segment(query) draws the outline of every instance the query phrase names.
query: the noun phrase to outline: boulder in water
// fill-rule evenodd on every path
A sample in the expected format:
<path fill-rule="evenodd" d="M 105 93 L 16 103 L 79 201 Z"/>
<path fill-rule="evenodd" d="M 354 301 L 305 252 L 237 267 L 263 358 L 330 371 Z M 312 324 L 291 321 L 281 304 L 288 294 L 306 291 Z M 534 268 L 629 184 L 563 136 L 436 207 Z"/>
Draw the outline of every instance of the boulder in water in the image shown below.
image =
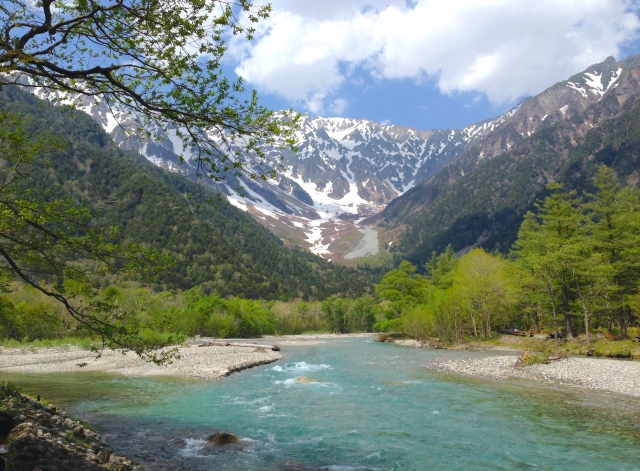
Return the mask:
<path fill-rule="evenodd" d="M 283 471 L 318 471 L 320 468 L 309 465 L 298 461 L 292 460 L 286 460 L 281 462 L 279 468 Z"/>
<path fill-rule="evenodd" d="M 224 445 L 234 443 L 236 443 L 240 440 L 236 436 L 227 432 L 222 431 L 215 433 L 208 438 L 207 442 L 207 446 L 220 445 Z"/>
<path fill-rule="evenodd" d="M 302 384 L 309 384 L 313 382 L 315 382 L 309 378 L 305 376 L 300 376 L 296 378 L 297 381 Z"/>

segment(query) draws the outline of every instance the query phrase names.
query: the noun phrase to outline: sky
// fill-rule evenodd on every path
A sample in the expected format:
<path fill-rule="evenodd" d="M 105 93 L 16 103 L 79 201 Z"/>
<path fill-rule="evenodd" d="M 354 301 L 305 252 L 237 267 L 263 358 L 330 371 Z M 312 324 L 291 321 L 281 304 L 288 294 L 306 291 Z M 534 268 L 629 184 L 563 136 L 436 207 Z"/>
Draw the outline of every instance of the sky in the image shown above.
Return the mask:
<path fill-rule="evenodd" d="M 238 36 L 230 40 L 225 67 L 244 79 L 248 87 L 257 90 L 262 104 L 273 109 L 291 108 L 315 116 L 342 116 L 425 129 L 453 129 L 500 115 L 526 96 L 538 94 L 553 84 L 611 56 L 619 60 L 640 52 L 640 0 L 271 0 L 273 11 L 268 19 L 258 24 L 254 40 L 249 42 Z"/>

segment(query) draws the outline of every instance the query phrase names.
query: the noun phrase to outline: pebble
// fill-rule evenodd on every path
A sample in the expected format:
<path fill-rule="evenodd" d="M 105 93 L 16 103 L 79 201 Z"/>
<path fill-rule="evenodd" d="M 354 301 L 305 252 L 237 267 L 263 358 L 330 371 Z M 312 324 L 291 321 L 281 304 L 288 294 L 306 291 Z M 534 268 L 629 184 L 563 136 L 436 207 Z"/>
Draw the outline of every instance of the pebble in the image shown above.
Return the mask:
<path fill-rule="evenodd" d="M 217 379 L 242 370 L 276 361 L 283 357 L 280 353 L 262 349 L 247 347 L 208 346 L 208 347 L 187 346 L 176 347 L 179 358 L 163 365 L 156 365 L 146 361 L 131 353 L 126 355 L 119 351 L 105 350 L 98 359 L 95 353 L 77 347 L 59 348 L 44 347 L 32 350 L 0 348 L 0 371 L 20 373 L 53 373 L 83 371 L 105 371 L 130 376 L 160 375 L 167 376 L 187 376 L 210 380 Z M 84 367 L 78 365 L 86 363 Z"/>
<path fill-rule="evenodd" d="M 448 360 L 436 363 L 430 367 L 442 372 L 496 379 L 515 379 L 534 380 L 566 385 L 586 389 L 616 393 L 634 397 L 640 397 L 640 362 L 606 359 L 570 357 L 547 364 L 536 364 L 528 366 L 516 366 L 517 356 L 492 356 L 467 359 Z"/>

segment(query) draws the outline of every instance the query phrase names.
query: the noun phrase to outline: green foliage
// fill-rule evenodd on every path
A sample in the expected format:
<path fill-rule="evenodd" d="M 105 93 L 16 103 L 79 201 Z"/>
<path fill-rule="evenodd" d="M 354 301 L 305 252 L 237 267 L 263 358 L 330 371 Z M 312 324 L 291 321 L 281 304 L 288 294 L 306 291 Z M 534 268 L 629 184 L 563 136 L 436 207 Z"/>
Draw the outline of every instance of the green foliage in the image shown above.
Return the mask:
<path fill-rule="evenodd" d="M 510 311 L 515 303 L 511 281 L 508 275 L 507 263 L 499 256 L 493 256 L 480 249 L 474 249 L 459 260 L 454 283 L 459 290 L 464 302 L 467 313 L 471 321 L 474 335 L 482 337 L 490 337 L 493 327 L 504 327 L 508 324 Z"/>
<path fill-rule="evenodd" d="M 427 272 L 427 277 L 431 282 L 432 284 L 441 289 L 445 289 L 452 286 L 453 283 L 452 276 L 457 266 L 458 259 L 450 243 L 444 252 L 438 256 L 435 251 L 432 252 L 431 260 L 424 265 Z"/>
<path fill-rule="evenodd" d="M 374 312 L 375 300 L 372 296 L 366 295 L 354 300 L 350 305 L 347 327 L 350 332 L 371 332 L 375 321 L 375 314 Z"/>
<path fill-rule="evenodd" d="M 346 333 L 347 331 L 346 320 L 349 301 L 338 297 L 332 296 L 323 301 L 322 306 L 322 310 L 331 326 L 332 332 L 341 333 Z"/>
<path fill-rule="evenodd" d="M 373 331 L 378 332 L 398 332 L 402 331 L 403 324 L 402 319 L 398 318 L 393 319 L 385 319 L 378 322 L 373 325 Z"/>
<path fill-rule="evenodd" d="M 0 67 L 5 87 L 17 80 L 23 86 L 35 86 L 54 92 L 60 101 L 69 99 L 69 94 L 80 94 L 76 105 L 85 105 L 96 96 L 100 97 L 100 105 L 132 113 L 140 124 L 138 134 L 145 136 L 153 134 L 148 129 L 160 129 L 166 134 L 173 131 L 184 141 L 184 148 L 194 150 L 197 175 L 218 181 L 243 170 L 228 142 L 240 143 L 243 152 L 252 152 L 270 165 L 260 148 L 261 144 L 274 142 L 274 136 L 283 136 L 287 146 L 293 146 L 293 134 L 298 116 L 286 111 L 284 119 L 276 119 L 273 112 L 259 105 L 255 92 L 246 99 L 242 78 L 231 84 L 220 68 L 228 35 L 243 35 L 250 41 L 255 26 L 238 23 L 236 15 L 246 15 L 251 24 L 267 18 L 271 10 L 270 5 L 254 7 L 250 1 L 192 0 L 173 2 L 138 0 L 109 0 L 101 1 L 73 0 L 61 2 L 44 1 L 26 5 L 16 2 L 1 7 L 0 25 L 6 36 L 0 44 Z M 274 174 L 269 170 L 250 177 L 266 179 Z M 223 131 L 227 133 L 224 139 L 214 141 L 209 134 L 220 135 Z M 30 81 L 18 79 L 26 75 Z"/>
<path fill-rule="evenodd" d="M 422 302 L 427 298 L 430 288 L 430 286 L 426 279 L 416 273 L 417 268 L 405 260 L 401 262 L 399 268 L 391 271 L 385 275 L 380 283 L 375 288 L 377 296 L 382 300 L 391 301 L 385 312 L 385 316 L 389 319 L 393 319 L 399 317 L 404 312 L 414 306 Z"/>
<path fill-rule="evenodd" d="M 163 256 L 135 243 L 118 240 L 118 231 L 110 226 L 91 227 L 89 210 L 72 199 L 55 195 L 47 185 L 38 186 L 37 180 L 46 170 L 46 162 L 41 161 L 64 148 L 64 142 L 42 137 L 37 140 L 30 139 L 26 119 L 0 108 L 0 146 L 2 153 L 0 160 L 0 258 L 3 262 L 0 267 L 0 280 L 5 288 L 12 278 L 21 280 L 48 297 L 55 299 L 75 322 L 100 336 L 104 344 L 133 350 L 142 355 L 148 352 L 149 346 L 143 343 L 114 310 L 114 306 L 88 298 L 88 303 L 81 305 L 73 301 L 80 293 L 73 288 L 81 287 L 101 273 L 133 273 L 141 275 L 162 265 Z M 61 322 L 57 310 L 51 310 L 47 304 L 18 304 L 13 307 L 4 302 L 3 317 L 7 318 L 4 334 L 27 341 L 47 336 L 58 330 Z"/>
<path fill-rule="evenodd" d="M 610 169 L 603 167 L 597 173 L 593 183 L 597 191 L 583 200 L 577 199 L 574 192 L 561 192 L 559 185 L 551 189 L 555 191 L 540 204 L 538 214 L 529 213 L 525 218 L 514 246 L 514 255 L 522 272 L 522 296 L 530 305 L 543 303 L 550 306 L 555 331 L 558 327 L 556 314 L 560 307 L 564 312 L 564 329 L 569 335 L 574 334 L 575 315 L 582 315 L 588 345 L 591 341 L 590 331 L 591 317 L 595 315 L 601 323 L 607 318 L 610 329 L 614 317 L 620 322 L 622 336 L 626 337 L 626 327 L 631 320 L 631 300 L 638 291 L 640 258 L 640 191 L 630 188 L 620 190 Z"/>
<path fill-rule="evenodd" d="M 414 307 L 405 312 L 401 318 L 390 321 L 382 321 L 387 325 L 380 325 L 380 327 L 387 327 L 389 322 L 401 321 L 402 331 L 414 338 L 421 340 L 436 336 L 445 338 L 448 337 L 437 330 L 443 326 L 436 321 L 434 310 L 431 306 L 422 304 Z M 395 331 L 399 330 L 396 327 Z"/>
<path fill-rule="evenodd" d="M 489 338 L 494 330 L 501 330 L 509 323 L 516 306 L 515 289 L 508 262 L 501 257 L 488 254 L 481 249 L 474 249 L 458 260 L 450 248 L 442 254 L 433 256 L 427 267 L 429 275 L 426 279 L 415 274 L 415 267 L 404 261 L 399 269 L 388 273 L 375 289 L 382 301 L 378 305 L 378 311 L 384 318 L 373 326 L 374 330 L 383 332 L 400 331 L 421 340 L 436 336 L 444 343 L 460 342 L 466 336 Z"/>
<path fill-rule="evenodd" d="M 22 392 L 19 386 L 13 383 L 9 382 L 4 382 L 0 387 L 0 398 L 4 399 L 11 398 L 21 398 Z"/>
<path fill-rule="evenodd" d="M 307 302 L 303 301 L 299 302 L 288 303 L 278 301 L 269 303 L 269 307 L 275 318 L 275 329 L 278 334 L 300 334 L 310 332 L 331 332 L 331 327 L 327 321 L 320 302 Z"/>
<path fill-rule="evenodd" d="M 537 364 L 549 364 L 549 355 L 545 353 L 527 352 L 523 352 L 523 354 L 518 358 L 517 365 L 524 366 L 529 366 Z"/>

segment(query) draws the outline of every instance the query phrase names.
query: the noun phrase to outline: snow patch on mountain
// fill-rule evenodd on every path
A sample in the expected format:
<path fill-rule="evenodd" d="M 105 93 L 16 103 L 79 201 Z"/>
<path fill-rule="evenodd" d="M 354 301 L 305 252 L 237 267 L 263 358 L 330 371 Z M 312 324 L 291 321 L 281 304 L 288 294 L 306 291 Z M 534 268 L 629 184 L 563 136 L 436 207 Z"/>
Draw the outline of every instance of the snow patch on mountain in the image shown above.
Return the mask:
<path fill-rule="evenodd" d="M 615 70 L 607 71 L 599 71 L 595 70 L 590 72 L 583 72 L 581 75 L 579 80 L 567 82 L 567 86 L 579 94 L 584 98 L 589 98 L 589 92 L 602 99 L 609 89 L 615 88 L 617 82 L 620 77 L 623 69 L 619 67 Z"/>

